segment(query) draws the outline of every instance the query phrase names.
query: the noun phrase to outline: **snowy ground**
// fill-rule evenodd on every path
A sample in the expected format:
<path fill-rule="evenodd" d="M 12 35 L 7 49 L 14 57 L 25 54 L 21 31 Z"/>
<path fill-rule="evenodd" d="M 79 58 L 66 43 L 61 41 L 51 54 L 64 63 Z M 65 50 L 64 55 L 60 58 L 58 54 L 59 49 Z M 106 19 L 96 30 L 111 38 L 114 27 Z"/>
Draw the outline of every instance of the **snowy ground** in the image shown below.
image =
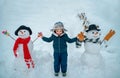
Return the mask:
<path fill-rule="evenodd" d="M 81 22 L 77 16 L 78 13 L 82 12 L 86 12 L 86 14 L 91 23 L 94 23 L 100 26 L 102 34 L 101 37 L 102 39 L 110 29 L 114 29 L 116 31 L 116 35 L 108 42 L 108 48 L 104 48 L 104 46 L 101 50 L 101 54 L 103 57 L 105 63 L 105 67 L 104 70 L 100 70 L 94 69 L 90 72 L 81 68 L 80 58 L 83 52 L 84 52 L 84 48 L 83 46 L 80 48 L 76 48 L 74 43 L 72 44 L 68 44 L 68 54 L 69 52 L 68 61 L 68 74 L 66 78 L 89 78 L 94 75 L 94 78 L 120 78 L 120 55 L 119 51 L 120 51 L 119 45 L 120 37 L 120 31 L 119 33 L 120 27 L 119 21 L 120 15 L 119 17 L 120 11 L 119 9 L 120 5 L 120 1 L 118 0 L 111 1 L 109 0 L 99 0 L 101 1 L 94 0 L 90 1 L 90 0 L 40 0 L 0 0 L 0 32 L 3 30 L 8 30 L 14 38 L 18 38 L 14 35 L 14 31 L 21 25 L 26 25 L 32 28 L 33 33 L 31 37 L 33 41 L 37 35 L 38 32 L 43 32 L 45 36 L 50 36 L 51 33 L 50 30 L 53 26 L 54 23 L 58 21 L 62 21 L 64 24 L 66 29 L 68 29 L 68 33 L 70 37 L 74 37 L 75 36 L 82 30 L 81 23 Z M 19 60 L 14 58 L 13 52 L 12 49 L 14 44 L 14 40 L 10 39 L 11 38 L 5 36 L 2 34 L 0 34 L 0 78 L 62 78 L 61 74 L 59 77 L 54 77 L 53 73 L 53 54 L 52 43 L 46 43 L 39 39 L 34 43 L 34 47 L 36 67 L 35 68 L 28 71 L 22 71 L 24 69 L 24 64 L 19 61 Z M 21 71 L 18 71 L 14 69 L 16 67 L 21 70 Z"/>

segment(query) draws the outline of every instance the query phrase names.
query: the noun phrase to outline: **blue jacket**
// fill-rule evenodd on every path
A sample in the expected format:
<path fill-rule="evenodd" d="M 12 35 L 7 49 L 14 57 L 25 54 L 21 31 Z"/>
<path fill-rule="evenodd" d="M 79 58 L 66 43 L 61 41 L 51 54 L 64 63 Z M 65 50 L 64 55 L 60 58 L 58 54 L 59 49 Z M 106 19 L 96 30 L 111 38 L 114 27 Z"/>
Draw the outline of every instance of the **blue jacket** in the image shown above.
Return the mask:
<path fill-rule="evenodd" d="M 70 39 L 66 33 L 65 33 L 61 36 L 57 36 L 53 34 L 52 33 L 51 37 L 47 38 L 48 37 L 43 37 L 42 39 L 47 42 L 49 42 L 53 41 L 53 46 L 55 54 L 56 53 L 67 53 L 67 42 L 70 43 L 72 43 L 76 41 L 78 39 L 76 37 L 71 39 Z"/>

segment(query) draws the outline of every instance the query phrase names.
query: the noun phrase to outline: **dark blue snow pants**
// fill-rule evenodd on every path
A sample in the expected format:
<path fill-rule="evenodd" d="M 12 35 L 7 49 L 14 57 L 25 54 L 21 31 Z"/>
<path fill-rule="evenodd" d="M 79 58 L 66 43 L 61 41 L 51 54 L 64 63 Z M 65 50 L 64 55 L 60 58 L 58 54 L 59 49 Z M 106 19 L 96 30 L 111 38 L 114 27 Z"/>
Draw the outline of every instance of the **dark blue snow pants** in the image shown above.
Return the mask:
<path fill-rule="evenodd" d="M 65 53 L 54 53 L 54 69 L 55 73 L 58 73 L 60 70 L 60 68 L 62 73 L 66 73 L 67 71 L 67 52 Z"/>

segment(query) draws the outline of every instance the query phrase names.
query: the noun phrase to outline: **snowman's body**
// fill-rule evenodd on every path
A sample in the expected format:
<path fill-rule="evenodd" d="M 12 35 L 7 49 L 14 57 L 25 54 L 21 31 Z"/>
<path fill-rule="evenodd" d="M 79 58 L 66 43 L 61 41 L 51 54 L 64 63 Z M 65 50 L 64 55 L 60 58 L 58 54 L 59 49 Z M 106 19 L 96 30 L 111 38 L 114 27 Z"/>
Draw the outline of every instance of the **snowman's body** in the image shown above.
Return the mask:
<path fill-rule="evenodd" d="M 14 51 L 14 55 L 18 58 L 15 60 L 19 62 L 18 63 L 22 66 L 27 66 L 28 70 L 30 67 L 34 68 L 34 63 L 32 58 L 33 54 L 33 42 L 31 40 L 30 36 L 32 33 L 31 29 L 29 27 L 23 26 L 21 26 L 16 30 L 15 35 L 19 36 L 18 37 L 15 42 L 13 50 Z"/>
<path fill-rule="evenodd" d="M 85 42 L 84 44 L 85 50 L 83 54 L 81 55 L 81 59 L 83 66 L 83 67 L 87 68 L 85 67 L 90 68 L 101 68 L 103 64 L 103 58 L 100 52 L 100 47 L 101 47 L 99 43 Z"/>

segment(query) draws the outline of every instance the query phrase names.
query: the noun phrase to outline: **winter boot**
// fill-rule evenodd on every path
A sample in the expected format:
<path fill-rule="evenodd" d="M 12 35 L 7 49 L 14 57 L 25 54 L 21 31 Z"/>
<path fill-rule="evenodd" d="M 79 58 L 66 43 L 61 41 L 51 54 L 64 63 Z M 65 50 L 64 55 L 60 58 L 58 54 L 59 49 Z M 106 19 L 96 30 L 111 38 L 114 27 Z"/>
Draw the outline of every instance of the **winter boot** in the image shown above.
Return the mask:
<path fill-rule="evenodd" d="M 59 73 L 54 73 L 55 76 L 59 76 Z"/>
<path fill-rule="evenodd" d="M 62 73 L 62 75 L 64 78 L 67 74 L 66 73 Z"/>

